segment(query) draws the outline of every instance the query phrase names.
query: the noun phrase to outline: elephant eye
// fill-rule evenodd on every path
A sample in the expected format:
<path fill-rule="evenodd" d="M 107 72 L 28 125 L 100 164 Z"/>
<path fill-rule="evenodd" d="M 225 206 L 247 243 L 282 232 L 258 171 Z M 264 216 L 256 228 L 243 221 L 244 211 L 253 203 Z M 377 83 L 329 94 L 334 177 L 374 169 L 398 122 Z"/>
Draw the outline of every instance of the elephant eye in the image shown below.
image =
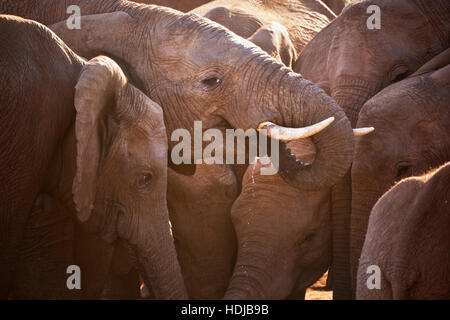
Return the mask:
<path fill-rule="evenodd" d="M 223 81 L 219 78 L 215 77 L 210 77 L 201 81 L 204 86 L 209 89 L 213 89 L 220 85 L 222 82 Z"/>
<path fill-rule="evenodd" d="M 146 173 L 142 175 L 141 175 L 138 182 L 138 187 L 141 189 L 148 187 L 153 177 L 154 176 L 150 173 Z"/>

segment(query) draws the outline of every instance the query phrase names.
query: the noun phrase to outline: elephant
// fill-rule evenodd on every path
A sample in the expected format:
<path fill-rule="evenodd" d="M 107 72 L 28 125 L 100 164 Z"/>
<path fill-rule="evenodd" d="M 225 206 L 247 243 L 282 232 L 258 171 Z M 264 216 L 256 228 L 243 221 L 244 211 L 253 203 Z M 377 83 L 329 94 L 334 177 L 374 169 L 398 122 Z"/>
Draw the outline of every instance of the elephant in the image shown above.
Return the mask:
<path fill-rule="evenodd" d="M 247 167 L 242 184 L 242 191 L 233 205 L 231 214 L 238 241 L 238 252 L 233 274 L 224 299 L 238 300 L 283 299 L 304 299 L 306 289 L 319 279 L 327 269 L 331 261 L 331 243 L 330 188 L 313 191 L 301 191 L 289 185 L 278 175 L 261 175 L 260 168 L 266 165 L 259 161 Z M 297 142 L 288 146 L 305 162 L 312 161 L 315 155 L 314 146 L 306 141 L 301 144 Z"/>
<path fill-rule="evenodd" d="M 360 110 L 366 101 L 387 86 L 403 79 L 412 74 L 425 63 L 446 49 L 450 46 L 450 2 L 443 0 L 430 1 L 418 0 L 368 0 L 348 7 L 310 42 L 301 53 L 294 70 L 326 91 L 344 110 L 354 127 L 357 123 Z M 351 217 L 352 179 L 350 173 L 333 187 L 332 198 L 333 235 L 335 244 L 333 256 L 334 272 L 334 297 L 348 299 L 354 297 L 354 290 L 356 270 L 350 271 L 350 265 L 356 266 L 362 245 L 364 233 L 358 222 Z M 380 7 L 381 29 L 367 29 L 368 20 L 374 13 L 368 13 L 368 8 L 373 5 Z"/>
<path fill-rule="evenodd" d="M 232 274 L 236 256 L 236 237 L 230 215 L 231 208 L 238 195 L 238 188 L 237 179 L 231 166 L 215 164 L 198 164 L 194 175 L 188 176 L 179 173 L 169 168 L 168 179 L 168 205 L 178 257 L 188 293 L 190 299 L 223 299 Z"/>
<path fill-rule="evenodd" d="M 330 8 L 336 15 L 340 15 L 343 10 L 348 6 L 353 4 L 356 3 L 362 2 L 364 0 L 322 0 L 322 2 Z"/>
<path fill-rule="evenodd" d="M 366 234 L 370 213 L 377 200 L 398 181 L 410 176 L 417 176 L 450 161 L 450 134 L 449 130 L 450 114 L 448 103 L 450 96 L 450 48 L 421 68 L 412 76 L 383 90 L 364 105 L 360 113 L 358 124 L 370 122 L 378 128 L 372 136 L 363 137 L 357 141 L 355 149 L 355 157 L 352 169 L 352 221 L 358 221 L 358 231 L 363 239 Z M 358 267 L 356 262 L 353 268 Z"/>
<path fill-rule="evenodd" d="M 193 9 L 211 1 L 213 0 L 137 0 L 133 2 L 148 4 L 152 4 L 156 5 L 169 7 L 183 12 L 187 12 Z"/>
<path fill-rule="evenodd" d="M 0 102 L 1 123 L 0 176 L 2 183 L 0 190 L 1 237 L 0 248 L 0 294 L 3 299 L 9 297 L 12 289 L 15 298 L 62 298 L 82 298 L 83 294 L 68 289 L 66 267 L 78 262 L 73 246 L 75 223 L 85 232 L 92 235 L 92 243 L 79 245 L 91 248 L 90 253 L 99 264 L 108 263 L 118 240 L 123 240 L 132 248 L 146 282 L 160 299 L 186 299 L 187 295 L 171 234 L 166 198 L 167 174 L 167 136 L 161 107 L 132 85 L 116 63 L 106 56 L 99 56 L 87 61 L 75 54 L 48 28 L 34 21 L 6 15 L 0 15 L 1 40 L 0 61 L 2 94 Z M 24 284 L 26 288 L 11 288 L 15 265 L 19 258 L 23 261 L 31 261 L 26 268 L 20 268 L 19 272 L 24 276 L 42 280 Z M 46 258 L 45 264 L 52 262 L 59 264 L 43 271 L 41 261 Z M 44 250 L 42 255 L 34 250 Z M 56 288 L 46 288 L 55 283 Z M 25 256 L 18 257 L 18 250 Z M 51 246 L 56 251 L 48 252 Z"/>
<path fill-rule="evenodd" d="M 362 252 L 358 271 L 356 299 L 419 299 L 446 300 L 450 299 L 450 240 L 448 233 L 450 226 L 450 206 L 449 202 L 450 192 L 450 161 L 438 168 L 421 176 L 411 177 L 402 180 L 380 198 L 372 210 L 370 217 L 368 230 Z M 373 285 L 368 278 L 367 270 L 371 266 L 378 266 L 380 272 L 378 282 L 378 286 L 370 290 L 367 282 Z"/>
<path fill-rule="evenodd" d="M 293 133 L 292 139 L 305 138 L 312 134 L 311 139 L 318 149 L 314 163 L 307 166 L 302 165 L 285 148 L 281 148 L 279 174 L 294 187 L 309 190 L 331 185 L 340 179 L 350 166 L 354 143 L 353 131 L 347 118 L 341 108 L 322 90 L 281 64 L 250 42 L 236 35 L 225 28 L 195 14 L 185 14 L 165 7 L 141 5 L 126 1 L 106 0 L 100 3 L 83 0 L 71 1 L 73 5 L 79 5 L 84 14 L 81 18 L 82 29 L 68 29 L 65 21 L 61 21 L 66 18 L 66 2 L 47 0 L 48 11 L 35 13 L 7 1 L 0 10 L 26 12 L 28 17 L 50 24 L 61 20 L 51 28 L 73 49 L 82 56 L 91 57 L 100 52 L 114 57 L 126 66 L 131 79 L 146 95 L 162 106 L 169 140 L 173 131 L 180 128 L 187 129 L 193 137 L 194 120 L 202 122 L 204 131 L 219 126 L 245 130 L 257 128 L 268 120 L 279 125 L 273 126 L 271 130 L 286 130 Z M 311 130 L 309 126 L 323 121 L 327 119 L 321 131 Z M 307 126 L 307 130 L 293 131 L 289 128 Z M 176 143 L 169 141 L 169 154 Z"/>
<path fill-rule="evenodd" d="M 336 16 L 332 11 L 320 1 L 307 0 L 258 1 L 246 0 L 215 0 L 192 10 L 191 12 L 198 14 L 216 22 L 224 26 L 238 35 L 251 41 L 250 38 L 258 32 L 261 34 L 258 37 L 263 44 L 271 42 L 271 29 L 279 30 L 285 29 L 282 33 L 284 39 L 289 38 L 293 46 L 293 58 L 295 59 L 292 64 L 296 62 L 298 54 L 300 54 L 309 41 L 311 41 L 318 32 L 329 24 Z M 273 52 L 270 46 L 262 45 L 261 47 L 268 52 Z M 288 61 L 284 60 L 282 61 L 291 68 L 291 63 L 285 63 Z"/>

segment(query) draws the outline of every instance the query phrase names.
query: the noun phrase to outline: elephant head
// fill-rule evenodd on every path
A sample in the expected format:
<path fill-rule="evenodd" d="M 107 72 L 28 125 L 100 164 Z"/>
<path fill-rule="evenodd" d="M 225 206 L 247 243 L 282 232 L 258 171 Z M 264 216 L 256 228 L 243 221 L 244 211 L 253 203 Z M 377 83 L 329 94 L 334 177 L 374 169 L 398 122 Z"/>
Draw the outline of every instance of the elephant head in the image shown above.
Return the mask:
<path fill-rule="evenodd" d="M 252 43 L 241 38 L 221 26 L 194 14 L 185 14 L 165 8 L 152 6 L 124 6 L 118 8 L 127 11 L 81 17 L 81 30 L 68 30 L 64 21 L 52 27 L 75 51 L 84 56 L 91 56 L 100 52 L 114 56 L 125 63 L 133 79 L 139 79 L 143 92 L 161 105 L 164 111 L 167 130 L 169 137 L 174 130 L 180 128 L 188 129 L 192 134 L 195 120 L 202 121 L 204 130 L 218 126 L 246 129 L 257 128 L 259 124 L 267 120 L 289 127 L 300 127 L 312 125 L 333 116 L 335 121 L 325 130 L 311 137 L 318 151 L 312 165 L 303 165 L 287 152 L 282 152 L 280 156 L 280 175 L 293 186 L 306 189 L 315 189 L 335 183 L 349 168 L 353 150 L 353 133 L 349 122 L 341 108 L 322 90 L 278 62 Z"/>
<path fill-rule="evenodd" d="M 293 69 L 326 91 L 345 111 L 353 126 L 357 123 L 359 113 L 364 103 L 385 87 L 410 75 L 426 62 L 450 46 L 450 25 L 449 21 L 450 11 L 450 3 L 445 0 L 428 1 L 420 0 L 401 0 L 397 1 L 377 0 L 369 0 L 349 6 L 308 44 L 302 52 Z M 354 234 L 358 228 L 350 227 L 354 222 L 350 221 L 351 193 L 351 178 L 349 174 L 333 188 L 332 203 L 334 255 L 333 260 L 335 287 L 334 297 L 347 299 L 351 297 L 350 289 L 349 250 L 358 256 L 361 248 L 349 248 L 354 239 L 362 236 Z M 370 24 L 377 13 L 379 8 L 380 29 L 368 29 Z"/>
<path fill-rule="evenodd" d="M 317 280 L 327 269 L 331 260 L 330 188 L 326 188 L 316 191 L 300 191 L 287 184 L 279 175 L 267 176 L 261 175 L 259 168 L 264 165 L 259 162 L 249 166 L 243 178 L 242 191 L 233 205 L 231 214 L 238 242 L 238 253 L 233 275 L 224 299 L 249 300 L 267 299 L 304 298 L 305 290 Z M 310 144 L 290 146 L 305 162 L 313 157 L 315 148 Z"/>
<path fill-rule="evenodd" d="M 450 240 L 448 233 L 450 226 L 450 204 L 448 200 L 450 195 L 450 162 L 423 175 L 404 179 L 387 192 L 378 200 L 371 213 L 367 235 L 362 252 L 359 266 L 356 295 L 357 299 L 403 299 L 417 299 L 448 300 L 450 296 Z M 379 278 L 377 290 L 371 289 L 367 284 L 373 282 L 368 279 L 374 273 L 369 268 L 374 266 L 379 267 Z"/>
<path fill-rule="evenodd" d="M 97 232 L 104 239 L 110 243 L 120 238 L 128 242 L 134 252 L 148 284 L 150 284 L 157 298 L 171 299 L 187 297 L 171 233 L 166 199 L 167 179 L 167 141 L 162 109 L 137 89 L 130 85 L 118 65 L 108 57 L 100 56 L 91 60 L 84 66 L 75 90 L 75 98 L 76 118 L 72 145 L 76 146 L 76 171 L 72 187 L 74 203 L 79 221 L 89 229 Z"/>
<path fill-rule="evenodd" d="M 425 67 L 416 75 L 388 87 L 367 102 L 362 108 L 358 124 L 369 123 L 373 124 L 378 128 L 372 136 L 363 137 L 356 142 L 355 157 L 351 173 L 353 181 L 352 190 L 352 226 L 354 235 L 352 245 L 353 253 L 351 262 L 352 274 L 356 274 L 359 255 L 363 245 L 370 213 L 377 200 L 399 180 L 413 175 L 417 176 L 450 160 L 450 134 L 448 127 L 450 120 L 450 112 L 448 106 L 450 95 L 450 64 L 435 71 L 427 71 Z M 450 63 L 450 51 L 448 50 L 435 59 L 439 61 L 446 56 L 446 64 Z M 430 61 L 426 67 L 432 70 L 440 65 Z"/>

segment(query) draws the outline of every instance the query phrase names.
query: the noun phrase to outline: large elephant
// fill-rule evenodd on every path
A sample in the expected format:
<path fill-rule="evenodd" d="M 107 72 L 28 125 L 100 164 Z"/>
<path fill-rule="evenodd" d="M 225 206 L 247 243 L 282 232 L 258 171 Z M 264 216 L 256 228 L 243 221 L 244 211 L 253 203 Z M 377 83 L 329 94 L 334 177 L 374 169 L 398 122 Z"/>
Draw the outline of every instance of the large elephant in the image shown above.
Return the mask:
<path fill-rule="evenodd" d="M 411 177 L 403 180 L 381 197 L 372 210 L 365 242 L 362 252 L 358 271 L 356 297 L 360 299 L 434 299 L 450 299 L 450 239 L 449 235 L 450 225 L 450 162 L 441 167 L 418 177 Z M 372 280 L 375 275 L 373 265 L 379 268 L 378 281 Z"/>
<path fill-rule="evenodd" d="M 0 189 L 1 238 L 0 247 L 0 294 L 3 299 L 10 295 L 11 281 L 19 250 L 37 263 L 49 255 L 36 253 L 33 249 L 53 246 L 60 251 L 59 243 L 73 240 L 73 221 L 49 214 L 52 210 L 48 197 L 59 200 L 55 209 L 71 213 L 84 228 L 100 236 L 108 244 L 94 257 L 99 261 L 108 261 L 117 239 L 124 239 L 133 249 L 147 284 L 151 285 L 156 297 L 168 299 L 187 298 L 186 292 L 171 233 L 166 200 L 167 170 L 167 141 L 162 108 L 130 84 L 116 62 L 102 55 L 87 62 L 70 50 L 54 33 L 40 23 L 2 14 L 0 18 L 1 40 L 0 61 L 2 93 L 0 103 L 1 122 L 0 139 L 0 176 L 2 183 Z M 46 270 L 27 268 L 33 278 L 43 279 L 36 287 L 16 292 L 16 297 L 27 298 L 60 297 L 59 292 L 72 297 L 66 285 L 66 261 L 77 262 L 70 258 L 57 260 L 59 268 Z M 46 287 L 48 278 L 61 280 L 53 291 Z M 91 246 L 96 247 L 97 243 L 92 241 Z"/>
<path fill-rule="evenodd" d="M 256 164 L 250 165 L 245 173 L 242 184 L 242 192 L 234 203 L 231 214 L 238 241 L 238 254 L 232 278 L 224 299 L 234 299 L 238 300 L 247 299 L 253 300 L 264 299 L 304 299 L 306 289 L 319 279 L 322 274 L 326 271 L 331 261 L 331 243 L 330 192 L 329 188 L 313 191 L 300 191 L 287 184 L 279 175 L 267 176 L 260 174 L 261 163 L 259 160 Z M 294 152 L 305 162 L 311 161 L 314 157 L 314 148 L 307 142 L 302 144 L 290 145 Z"/>
<path fill-rule="evenodd" d="M 137 0 L 133 2 L 135 2 L 147 4 L 151 4 L 169 7 L 183 12 L 187 12 L 208 2 L 213 1 L 211 0 Z"/>
<path fill-rule="evenodd" d="M 260 32 L 258 43 L 252 41 L 267 51 L 271 52 L 273 50 L 267 50 L 265 44 L 268 40 L 264 40 L 267 36 L 263 29 L 268 28 L 275 23 L 282 26 L 287 32 L 288 37 L 293 45 L 293 49 L 294 63 L 304 48 L 314 37 L 317 33 L 325 27 L 336 17 L 322 2 L 314 0 L 293 0 L 271 1 L 231 0 L 216 0 L 190 11 L 210 19 L 224 26 L 238 35 L 244 38 L 248 39 Z M 287 66 L 291 67 L 290 64 L 283 61 Z"/>
<path fill-rule="evenodd" d="M 420 0 L 368 0 L 348 7 L 343 13 L 325 28 L 306 46 L 299 58 L 294 70 L 324 89 L 345 111 L 354 127 L 357 122 L 359 113 L 363 104 L 383 88 L 412 74 L 427 61 L 449 47 L 450 43 L 450 2 L 443 0 L 428 1 Z M 350 254 L 352 263 L 355 266 L 361 250 L 364 233 L 357 221 L 350 219 L 351 195 L 350 173 L 333 188 L 332 201 L 334 240 L 334 254 L 333 261 L 335 273 L 335 297 L 351 298 L 351 284 L 348 260 Z M 374 15 L 374 11 L 367 11 L 372 4 L 380 7 L 381 29 L 371 29 L 367 27 L 368 19 Z M 356 269 L 352 273 L 354 282 Z"/>
<path fill-rule="evenodd" d="M 450 96 L 450 49 L 444 52 L 421 68 L 411 77 L 388 87 L 367 102 L 362 108 L 358 124 L 371 122 L 378 128 L 372 136 L 364 137 L 357 141 L 352 172 L 353 185 L 352 210 L 352 220 L 360 235 L 363 241 L 365 236 L 370 213 L 377 200 L 398 181 L 408 176 L 419 175 L 450 160 L 450 111 L 448 107 Z M 358 264 L 357 259 L 352 266 L 356 271 Z"/>

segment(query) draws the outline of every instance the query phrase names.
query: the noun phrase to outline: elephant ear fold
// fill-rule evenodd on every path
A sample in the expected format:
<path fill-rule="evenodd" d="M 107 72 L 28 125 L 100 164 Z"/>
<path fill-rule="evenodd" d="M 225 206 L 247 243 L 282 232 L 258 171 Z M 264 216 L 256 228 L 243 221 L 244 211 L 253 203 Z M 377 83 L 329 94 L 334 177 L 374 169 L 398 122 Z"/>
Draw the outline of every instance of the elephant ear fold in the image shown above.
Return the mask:
<path fill-rule="evenodd" d="M 289 34 L 286 28 L 282 25 L 278 23 L 274 22 L 261 28 L 248 39 L 250 41 L 257 45 L 266 52 L 273 57 L 284 64 L 291 69 L 297 59 L 297 53 L 293 43 L 290 38 Z"/>
<path fill-rule="evenodd" d="M 93 209 L 95 200 L 97 179 L 103 141 L 102 119 L 105 119 L 106 114 L 113 109 L 118 96 L 126 84 L 126 78 L 119 66 L 112 60 L 104 56 L 100 56 L 91 60 L 84 66 L 76 86 L 74 103 L 76 111 L 75 131 L 77 148 L 76 173 L 72 187 L 73 197 L 79 219 L 82 223 L 88 220 Z"/>
<path fill-rule="evenodd" d="M 433 71 L 438 70 L 450 64 L 450 49 L 447 49 L 426 63 L 415 72 L 409 77 L 413 77 L 417 76 Z"/>

